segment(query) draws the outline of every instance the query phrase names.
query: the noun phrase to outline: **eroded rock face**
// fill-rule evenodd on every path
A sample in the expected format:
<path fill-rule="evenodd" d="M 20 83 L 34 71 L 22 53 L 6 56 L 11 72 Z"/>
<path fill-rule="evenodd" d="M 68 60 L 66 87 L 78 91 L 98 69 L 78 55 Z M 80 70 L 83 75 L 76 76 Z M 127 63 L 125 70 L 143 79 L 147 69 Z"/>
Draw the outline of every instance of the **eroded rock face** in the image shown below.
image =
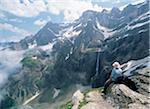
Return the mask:
<path fill-rule="evenodd" d="M 118 85 L 113 85 L 107 95 L 107 100 L 111 101 L 112 103 L 112 105 L 113 103 L 115 107 L 124 108 L 128 108 L 135 109 L 135 107 L 138 107 L 140 109 L 148 109 L 149 107 L 150 102 L 150 98 L 148 97 L 149 96 L 143 95 L 134 91 L 130 89 L 126 86 L 122 84 L 116 84 Z"/>
<path fill-rule="evenodd" d="M 80 103 L 81 102 L 82 102 L 84 97 L 83 92 L 82 94 L 80 90 L 78 90 L 73 94 L 72 99 L 73 106 L 72 109 L 78 109 L 78 107 Z"/>
<path fill-rule="evenodd" d="M 112 105 L 107 102 L 102 96 L 102 94 L 98 91 L 100 90 L 95 89 L 97 90 L 92 90 L 88 92 L 83 94 L 83 93 L 79 91 L 79 90 L 74 93 L 72 99 L 72 105 L 73 103 L 72 109 L 102 109 L 100 108 L 105 109 L 114 109 Z"/>
<path fill-rule="evenodd" d="M 89 92 L 86 96 L 85 99 L 87 103 L 87 104 L 80 108 L 83 109 L 114 109 L 112 105 L 105 101 L 106 100 L 102 97 L 101 93 L 98 92 L 100 91 L 91 91 L 93 92 Z"/>
<path fill-rule="evenodd" d="M 132 75 L 128 77 L 136 86 L 136 92 L 134 89 L 134 91 L 127 86 L 123 84 L 113 84 L 108 88 L 106 97 L 106 101 L 111 103 L 114 107 L 123 109 L 121 108 L 134 109 L 149 109 L 150 107 L 150 99 L 149 95 L 150 91 L 149 88 L 149 84 L 150 70 L 149 66 L 147 62 L 149 58 L 145 58 L 145 59 L 138 61 L 132 61 L 128 62 L 134 64 L 132 65 L 131 65 L 129 69 L 125 72 L 125 75 L 129 74 Z"/>
<path fill-rule="evenodd" d="M 136 84 L 137 88 L 137 90 L 135 91 L 131 89 L 126 85 L 122 84 L 111 84 L 107 90 L 107 94 L 105 95 L 102 94 L 99 89 L 93 89 L 87 93 L 82 94 L 82 92 L 78 91 L 73 95 L 73 97 L 72 101 L 74 104 L 72 108 L 73 109 L 149 109 L 150 107 L 150 98 L 148 94 L 149 94 L 149 80 L 148 82 L 149 76 L 149 72 L 150 70 L 148 66 L 147 67 L 143 67 L 139 66 L 135 68 L 131 67 L 133 68 L 131 73 L 134 73 L 134 75 L 130 77 L 129 78 Z"/>
<path fill-rule="evenodd" d="M 134 71 L 135 73 L 136 71 L 137 75 L 131 77 L 131 80 L 134 81 L 134 82 L 137 86 L 138 90 L 137 91 L 142 94 L 149 96 L 150 92 L 149 84 L 150 82 L 149 80 L 150 76 L 150 68 L 139 69 L 141 68 L 139 67 L 140 68 Z"/>

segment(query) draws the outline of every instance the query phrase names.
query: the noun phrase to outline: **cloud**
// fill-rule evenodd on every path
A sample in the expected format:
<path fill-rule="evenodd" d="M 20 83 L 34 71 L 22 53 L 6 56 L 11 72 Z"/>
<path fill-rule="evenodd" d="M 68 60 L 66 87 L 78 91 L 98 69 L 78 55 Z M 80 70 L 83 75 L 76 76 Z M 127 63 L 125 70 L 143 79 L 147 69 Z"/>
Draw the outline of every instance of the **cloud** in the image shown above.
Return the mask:
<path fill-rule="evenodd" d="M 31 34 L 31 33 L 23 29 L 19 28 L 7 23 L 2 24 L 1 22 L 0 24 L 0 30 L 2 31 L 0 35 L 0 40 L 1 38 L 0 42 L 13 41 L 18 41 Z M 15 34 L 15 35 L 4 36 L 3 33 L 4 29 L 5 31 L 9 31 Z"/>
<path fill-rule="evenodd" d="M 64 17 L 65 21 L 72 21 L 78 18 L 84 11 L 89 10 L 102 11 L 102 7 L 101 7 L 97 5 L 92 4 L 92 2 L 90 1 L 73 0 L 65 1 L 67 0 L 61 0 L 59 3 L 58 0 L 49 0 L 48 3 L 47 8 L 48 6 L 48 11 L 52 13 L 57 15 L 58 14 L 61 12 L 65 13 L 64 14 Z M 67 3 L 67 7 L 66 5 Z"/>
<path fill-rule="evenodd" d="M 18 16 L 27 17 L 31 17 L 39 15 L 42 12 L 48 12 L 59 16 L 60 12 L 64 12 L 64 17 L 66 21 L 71 21 L 79 17 L 83 11 L 90 10 L 94 10 L 101 11 L 101 7 L 97 5 L 98 6 L 93 5 L 91 1 L 72 0 L 60 0 L 62 1 L 54 0 L 47 0 L 47 2 L 44 0 L 22 0 L 22 2 L 20 2 L 20 0 L 4 0 L 0 1 L 0 10 L 3 10 L 11 13 Z"/>
<path fill-rule="evenodd" d="M 35 21 L 34 22 L 35 25 L 40 26 L 40 27 L 44 25 L 48 22 L 51 21 L 51 17 L 49 16 L 45 19 L 39 19 Z"/>
<path fill-rule="evenodd" d="M 19 1 L 21 0 L 1 0 L 0 2 L 1 6 L 0 4 L 0 9 L 11 13 L 17 16 L 30 17 L 38 15 L 40 12 L 46 11 L 46 6 L 44 1 L 42 0 L 35 0 L 31 2 L 31 0 L 22 0 L 22 2 Z"/>
<path fill-rule="evenodd" d="M 6 49 L 8 50 L 0 50 L 0 87 L 6 82 L 9 74 L 13 73 L 14 69 L 19 68 L 17 67 L 21 67 L 21 64 L 19 62 L 21 61 L 22 57 L 23 51 L 13 51 Z"/>
<path fill-rule="evenodd" d="M 0 86 L 4 84 L 7 79 L 7 74 L 3 73 L 0 72 Z"/>
<path fill-rule="evenodd" d="M 0 18 L 5 18 L 4 12 L 3 14 L 0 10 Z"/>
<path fill-rule="evenodd" d="M 48 22 L 45 20 L 38 19 L 40 20 L 36 20 L 34 23 L 35 25 L 42 26 L 46 24 Z"/>
<path fill-rule="evenodd" d="M 7 49 L 3 50 L 0 50 L 0 87 L 1 89 L 3 85 L 5 85 L 5 84 L 8 80 L 8 78 L 11 74 L 15 72 L 15 70 L 21 67 L 20 61 L 22 60 L 24 51 L 14 51 Z M 7 92 L 3 89 L 0 90 L 0 102 L 3 98 L 3 95 L 7 94 L 4 92 Z"/>
<path fill-rule="evenodd" d="M 6 19 L 9 21 L 14 22 L 23 23 L 24 21 L 20 19 L 14 18 L 12 19 Z"/>
<path fill-rule="evenodd" d="M 17 42 L 26 37 L 24 36 L 14 35 L 11 35 L 7 36 L 0 36 L 0 42 Z"/>
<path fill-rule="evenodd" d="M 113 0 L 101 0 L 101 2 L 111 2 Z M 116 0 L 114 0 L 114 1 L 115 1 Z"/>
<path fill-rule="evenodd" d="M 25 17 L 31 17 L 39 15 L 42 12 L 48 12 L 53 14 L 58 15 L 62 12 L 64 15 L 65 22 L 66 21 L 72 21 L 78 18 L 84 11 L 89 10 L 101 11 L 102 9 L 101 5 L 100 3 L 104 4 L 108 4 L 109 3 L 113 5 L 114 4 L 119 4 L 114 6 L 121 6 L 122 3 L 122 6 L 126 4 L 124 3 L 133 3 L 138 2 L 138 3 L 143 1 L 145 0 L 131 0 L 128 2 L 126 2 L 126 0 L 90 0 L 1 0 L 0 3 L 0 10 L 4 10 L 8 12 L 12 13 L 15 15 Z"/>
<path fill-rule="evenodd" d="M 5 36 L 4 38 L 3 33 L 4 32 L 1 32 L 0 37 L 1 41 L 5 41 L 3 40 L 9 41 L 7 40 L 12 41 L 16 41 L 21 39 L 25 37 L 26 36 L 30 35 L 31 33 L 25 30 L 12 25 L 7 23 L 2 24 L 1 22 L 0 24 L 0 30 L 2 31 L 6 30 L 7 31 L 13 32 L 15 35 L 16 33 L 16 35 L 12 37 L 13 36 Z"/>
<path fill-rule="evenodd" d="M 1 22 L 0 24 L 0 29 L 3 30 L 7 30 L 18 34 L 22 35 L 26 36 L 24 35 L 29 35 L 29 31 L 28 33 L 26 30 L 19 28 L 7 23 L 2 24 Z"/>
<path fill-rule="evenodd" d="M 26 17 L 31 17 L 39 15 L 42 12 L 48 12 L 53 14 L 58 15 L 62 12 L 63 12 L 65 21 L 72 21 L 78 18 L 84 11 L 89 10 L 101 11 L 102 9 L 102 7 L 96 4 L 103 3 L 108 3 L 122 5 L 125 3 L 125 0 L 113 0 L 115 1 L 109 0 L 100 0 L 102 1 L 96 0 L 59 0 L 61 1 L 55 0 L 21 0 L 23 1 L 17 0 L 1 0 L 0 3 L 0 10 L 4 10 L 14 14 L 14 15 Z M 130 3 L 139 3 L 145 1 L 143 0 L 130 0 L 129 4 Z M 93 3 L 94 1 L 94 5 Z"/>

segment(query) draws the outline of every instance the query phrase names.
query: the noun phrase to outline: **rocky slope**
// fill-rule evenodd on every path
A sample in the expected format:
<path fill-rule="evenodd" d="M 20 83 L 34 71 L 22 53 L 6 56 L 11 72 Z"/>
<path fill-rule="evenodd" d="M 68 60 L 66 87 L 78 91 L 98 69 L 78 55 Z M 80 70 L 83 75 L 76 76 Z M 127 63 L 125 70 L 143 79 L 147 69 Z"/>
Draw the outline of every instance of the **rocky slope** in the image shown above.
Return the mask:
<path fill-rule="evenodd" d="M 70 102 L 67 104 L 61 106 L 60 109 L 101 109 L 99 108 L 108 109 L 149 109 L 150 107 L 150 101 L 149 92 L 150 94 L 148 87 L 149 89 L 149 81 L 148 81 L 150 74 L 150 69 L 148 64 L 148 60 L 147 62 L 142 59 L 143 60 L 139 60 L 129 65 L 132 66 L 134 65 L 134 69 L 133 67 L 127 70 L 125 73 L 128 73 L 130 69 L 130 71 L 135 74 L 129 77 L 130 78 L 135 82 L 137 86 L 137 90 L 135 91 L 134 91 L 127 86 L 123 84 L 111 84 L 107 90 L 107 94 L 105 95 L 101 92 L 102 90 L 102 88 L 91 89 L 89 90 L 83 91 L 83 93 L 79 90 L 77 91 L 73 94 L 71 102 Z M 69 103 L 70 103 L 70 107 L 68 107 Z M 134 62 L 132 61 L 131 61 L 127 63 Z M 138 64 L 141 63 L 141 65 Z"/>
<path fill-rule="evenodd" d="M 150 12 L 148 8 L 149 4 L 148 1 L 137 5 L 129 5 L 121 11 L 117 8 L 113 8 L 110 12 L 106 10 L 101 11 L 103 12 L 88 11 L 84 12 L 83 15 L 72 23 L 66 24 L 56 24 L 49 21 L 38 33 L 33 36 L 29 36 L 22 40 L 16 43 L 5 44 L 6 48 L 9 47 L 9 49 L 16 51 L 24 50 L 23 58 L 21 62 L 22 67 L 19 71 L 8 78 L 9 82 L 4 86 L 0 88 L 6 92 L 4 99 L 1 104 L 1 108 L 10 107 L 13 105 L 21 105 L 27 100 L 33 97 L 37 94 L 41 93 L 33 100 L 29 104 L 53 103 L 59 99 L 59 101 L 63 100 L 67 88 L 76 84 L 80 84 L 86 86 L 99 87 L 104 85 L 104 83 L 108 78 L 111 70 L 111 66 L 112 62 L 117 61 L 123 63 L 127 62 L 131 60 L 136 60 L 144 58 L 149 55 L 149 21 Z M 145 80 L 146 76 L 142 76 L 143 80 L 140 80 L 141 77 L 137 76 L 137 77 L 132 79 L 140 86 L 138 90 L 143 92 L 140 94 L 148 94 L 148 89 L 142 84 L 138 81 L 144 81 L 148 84 L 147 80 Z M 9 101 L 8 105 L 5 104 Z M 71 90 L 73 91 L 77 89 Z"/>

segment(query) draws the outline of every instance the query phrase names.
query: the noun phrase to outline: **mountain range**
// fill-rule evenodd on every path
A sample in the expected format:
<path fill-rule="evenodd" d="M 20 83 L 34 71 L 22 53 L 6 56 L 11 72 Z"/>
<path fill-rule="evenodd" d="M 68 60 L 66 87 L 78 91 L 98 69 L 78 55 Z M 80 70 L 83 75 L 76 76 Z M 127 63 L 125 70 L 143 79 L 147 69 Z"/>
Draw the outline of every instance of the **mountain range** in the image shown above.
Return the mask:
<path fill-rule="evenodd" d="M 3 46 L 4 50 L 8 49 L 15 51 L 25 51 L 23 58 L 20 62 L 22 66 L 18 71 L 9 76 L 8 81 L 1 89 L 6 91 L 8 93 L 5 94 L 1 104 L 1 108 L 4 109 L 17 105 L 28 104 L 28 100 L 33 96 L 37 95 L 36 99 L 31 100 L 31 105 L 41 103 L 52 103 L 65 99 L 67 93 L 68 93 L 77 88 L 68 89 L 71 87 L 75 86 L 79 84 L 83 86 L 90 86 L 94 88 L 101 87 L 103 86 L 105 82 L 109 77 L 112 68 L 111 65 L 114 61 L 118 61 L 121 63 L 126 63 L 131 60 L 137 60 L 142 59 L 149 56 L 149 26 L 150 20 L 149 1 L 145 1 L 145 2 L 135 5 L 130 4 L 123 9 L 122 11 L 117 8 L 113 8 L 109 11 L 105 9 L 101 12 L 98 12 L 89 10 L 84 12 L 80 18 L 71 23 L 63 23 L 59 24 L 57 23 L 49 22 L 33 36 L 28 36 L 18 42 L 14 42 L 2 44 L 0 46 Z M 131 73 L 126 74 L 130 75 Z"/>

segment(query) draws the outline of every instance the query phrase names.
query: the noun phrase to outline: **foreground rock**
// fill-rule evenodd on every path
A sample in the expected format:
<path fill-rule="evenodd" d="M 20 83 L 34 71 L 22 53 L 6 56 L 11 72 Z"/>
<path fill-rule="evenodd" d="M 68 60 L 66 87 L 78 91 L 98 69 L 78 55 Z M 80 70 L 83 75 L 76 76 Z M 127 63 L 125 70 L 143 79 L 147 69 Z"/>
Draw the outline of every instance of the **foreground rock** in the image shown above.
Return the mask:
<path fill-rule="evenodd" d="M 121 84 L 117 84 L 109 87 L 111 88 L 108 89 L 108 95 L 107 93 L 106 100 L 108 101 L 112 104 L 117 108 L 138 109 L 149 109 L 150 107 L 150 99 L 149 92 L 150 94 L 149 85 L 150 70 L 149 66 L 145 66 L 147 62 L 146 63 L 142 63 L 141 61 L 137 64 L 139 65 L 135 65 L 131 68 L 125 73 L 131 72 L 129 73 L 134 74 L 133 76 L 129 77 L 136 85 L 137 89 L 137 91 L 134 91 L 130 89 L 130 88 L 125 85 Z M 134 61 L 133 63 L 135 63 Z"/>
<path fill-rule="evenodd" d="M 79 90 L 74 93 L 72 99 L 72 108 L 70 109 L 101 109 L 99 108 L 108 109 L 114 109 L 112 105 L 108 103 L 107 102 L 102 96 L 98 89 L 94 89 L 86 93 L 84 93 L 84 94 L 79 91 Z"/>
<path fill-rule="evenodd" d="M 114 109 L 112 105 L 106 102 L 102 96 L 100 92 L 99 94 L 99 91 L 91 91 L 93 92 L 89 92 L 86 96 L 85 99 L 88 103 L 82 107 L 80 108 L 83 109 L 102 109 L 100 108 L 105 109 Z"/>
<path fill-rule="evenodd" d="M 83 102 L 83 98 L 84 98 L 83 92 L 82 94 L 80 90 L 79 90 L 77 91 L 73 94 L 72 101 L 73 105 L 72 109 L 78 109 L 78 107 L 80 104 L 80 102 Z"/>
<path fill-rule="evenodd" d="M 135 82 L 134 83 L 137 85 L 138 91 L 139 93 L 149 96 L 150 92 L 149 84 L 150 82 L 149 77 L 150 79 L 150 68 L 149 67 L 141 69 L 139 68 L 143 66 L 139 66 L 136 71 L 135 69 L 136 74 L 137 73 L 136 75 L 131 77 L 131 80 Z"/>
<path fill-rule="evenodd" d="M 113 86 L 110 90 L 109 94 L 107 94 L 107 101 L 108 101 L 114 105 L 116 107 L 123 109 L 123 108 L 132 109 L 149 109 L 150 107 L 150 98 L 148 96 L 144 95 L 141 94 L 134 91 L 130 89 L 126 86 L 122 84 L 117 84 L 119 85 L 113 85 Z"/>
<path fill-rule="evenodd" d="M 86 91 L 82 93 L 79 91 L 76 92 L 72 97 L 77 99 L 72 99 L 72 102 L 67 106 L 70 106 L 70 108 L 61 108 L 64 109 L 150 109 L 150 98 L 149 93 L 150 95 L 149 84 L 150 72 L 149 61 L 149 57 L 146 57 L 146 58 L 139 60 L 132 60 L 127 63 L 128 65 L 128 67 L 124 71 L 124 75 L 128 76 L 128 77 L 127 81 L 125 78 L 124 84 L 111 84 L 107 90 L 107 94 L 105 95 L 104 96 L 102 92 L 101 94 L 101 88 L 98 88 L 87 90 Z"/>

